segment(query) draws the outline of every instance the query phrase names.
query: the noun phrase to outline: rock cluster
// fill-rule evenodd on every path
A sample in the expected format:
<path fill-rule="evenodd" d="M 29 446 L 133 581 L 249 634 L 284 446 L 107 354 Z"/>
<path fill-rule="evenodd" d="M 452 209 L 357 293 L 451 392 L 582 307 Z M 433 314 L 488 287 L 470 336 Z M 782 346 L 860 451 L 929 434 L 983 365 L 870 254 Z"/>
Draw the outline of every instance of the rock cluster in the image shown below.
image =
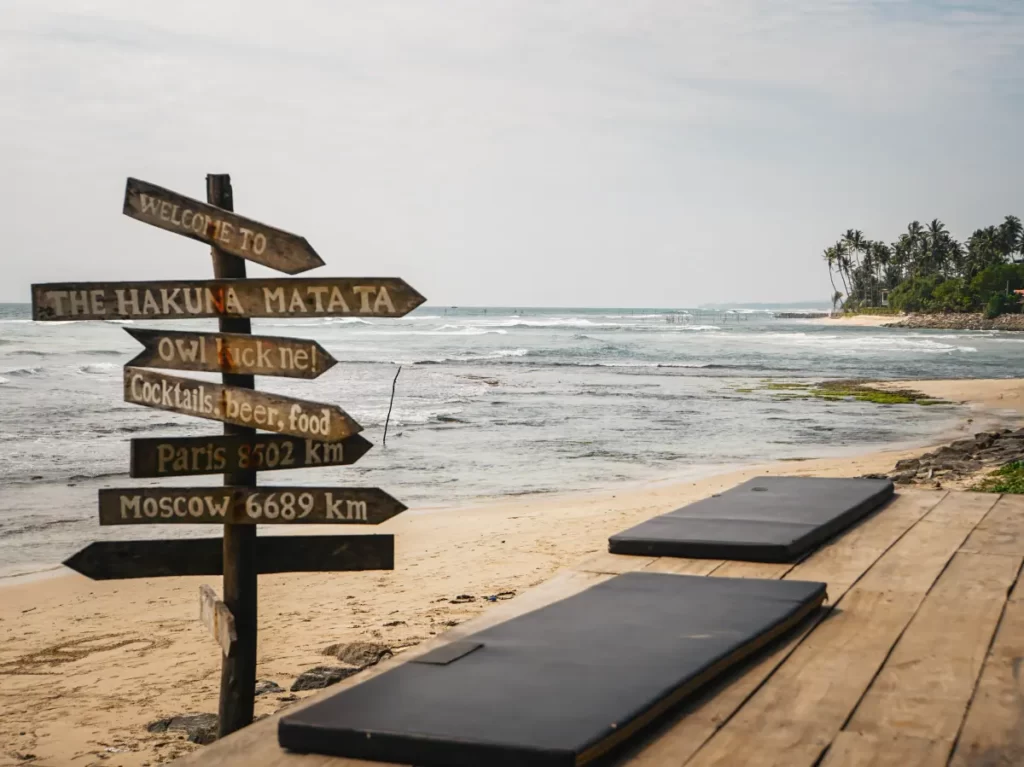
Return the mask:
<path fill-rule="evenodd" d="M 941 481 L 954 481 L 969 477 L 985 469 L 995 468 L 1019 460 L 1024 460 L 1024 429 L 1013 430 L 1003 429 L 998 431 L 977 433 L 973 438 L 959 440 L 919 457 L 899 461 L 888 475 L 896 484 L 935 484 Z"/>
<path fill-rule="evenodd" d="M 336 666 L 319 666 L 306 670 L 300 674 L 290 688 L 291 692 L 320 689 L 333 685 L 358 672 L 359 668 Z"/>
<path fill-rule="evenodd" d="M 950 313 L 946 314 L 911 314 L 893 323 L 886 323 L 886 327 L 937 329 L 968 330 L 1005 330 L 1024 331 L 1024 314 L 1005 314 L 993 319 L 986 319 L 982 313 Z"/>
<path fill-rule="evenodd" d="M 164 733 L 170 730 L 184 731 L 189 741 L 202 745 L 207 745 L 217 739 L 218 725 L 218 719 L 217 714 L 201 713 L 174 716 L 154 721 L 147 725 L 147 730 L 151 733 Z"/>

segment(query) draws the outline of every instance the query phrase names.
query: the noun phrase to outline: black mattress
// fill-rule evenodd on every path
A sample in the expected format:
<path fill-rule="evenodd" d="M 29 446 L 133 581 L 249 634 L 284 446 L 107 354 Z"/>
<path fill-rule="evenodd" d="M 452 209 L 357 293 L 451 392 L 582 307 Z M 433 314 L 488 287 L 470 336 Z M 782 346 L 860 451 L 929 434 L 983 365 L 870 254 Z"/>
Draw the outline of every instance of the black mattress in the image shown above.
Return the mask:
<path fill-rule="evenodd" d="M 793 562 L 834 535 L 844 530 L 882 504 L 894 494 L 893 483 L 889 479 L 790 477 L 756 477 L 729 490 L 644 522 L 609 538 L 609 552 L 620 554 L 726 559 L 765 562 Z"/>
<path fill-rule="evenodd" d="M 627 573 L 594 586 L 581 593 L 444 646 L 279 720 L 279 743 L 289 750 L 433 767 L 557 767 L 586 764 L 608 752 L 667 710 L 815 611 L 826 596 L 822 583 L 703 577 L 653 573 Z"/>

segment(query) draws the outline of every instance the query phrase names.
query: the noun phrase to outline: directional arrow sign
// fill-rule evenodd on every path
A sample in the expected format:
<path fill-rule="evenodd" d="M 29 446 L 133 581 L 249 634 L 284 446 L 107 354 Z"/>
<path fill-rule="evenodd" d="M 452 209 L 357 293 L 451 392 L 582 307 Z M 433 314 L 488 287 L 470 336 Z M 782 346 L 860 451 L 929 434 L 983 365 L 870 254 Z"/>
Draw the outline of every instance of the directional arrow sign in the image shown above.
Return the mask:
<path fill-rule="evenodd" d="M 239 374 L 263 375 L 315 379 L 338 362 L 315 341 L 229 333 L 206 333 L 125 328 L 127 332 L 147 348 L 126 364 L 130 366 Z"/>
<path fill-rule="evenodd" d="M 127 282 L 46 283 L 32 285 L 33 319 L 38 321 L 136 319 L 189 319 L 219 317 L 402 317 L 427 300 L 400 278 L 310 278 Z"/>
<path fill-rule="evenodd" d="M 126 402 L 193 416 L 305 438 L 329 441 L 338 441 L 361 431 L 362 427 L 339 407 L 259 391 L 179 377 L 138 368 L 124 367 L 124 398 Z"/>
<path fill-rule="evenodd" d="M 327 442 L 281 435 L 223 436 L 184 438 L 137 438 L 131 440 L 130 476 L 134 478 L 152 478 L 229 473 L 252 469 L 262 471 L 348 465 L 355 463 L 372 447 L 372 443 L 357 434 L 337 442 Z"/>
<path fill-rule="evenodd" d="M 243 217 L 218 207 L 192 199 L 144 181 L 128 178 L 126 187 L 123 211 L 125 215 L 163 229 L 215 246 L 228 253 L 272 268 L 288 274 L 296 274 L 324 265 L 323 261 L 304 238 Z"/>
<path fill-rule="evenodd" d="M 405 511 L 407 507 L 379 488 L 261 486 L 256 488 L 220 487 L 190 488 L 122 488 L 99 490 L 99 516 L 101 525 L 114 525 L 182 523 L 253 524 L 379 524 Z"/>
<path fill-rule="evenodd" d="M 78 551 L 62 564 L 94 580 L 205 575 L 221 575 L 223 568 L 223 539 L 215 538 L 95 542 Z M 309 536 L 288 535 L 256 538 L 255 566 L 259 574 L 294 572 L 329 572 L 394 569 L 394 543 L 392 535 L 369 535 Z"/>

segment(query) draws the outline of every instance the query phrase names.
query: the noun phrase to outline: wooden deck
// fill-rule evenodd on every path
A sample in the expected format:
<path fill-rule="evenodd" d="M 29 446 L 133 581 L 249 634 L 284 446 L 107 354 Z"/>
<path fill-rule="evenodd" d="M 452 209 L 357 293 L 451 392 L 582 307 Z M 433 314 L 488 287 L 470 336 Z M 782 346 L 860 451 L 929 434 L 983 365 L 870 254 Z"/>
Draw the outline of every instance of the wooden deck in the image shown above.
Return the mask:
<path fill-rule="evenodd" d="M 1024 765 L 1024 589 L 1018 582 L 1024 551 L 1024 497 L 930 491 L 903 492 L 879 512 L 797 565 L 622 556 L 601 554 L 465 624 L 348 681 L 356 684 L 426 650 L 567 596 L 618 573 L 637 570 L 737 577 L 814 580 L 828 583 L 828 610 L 685 708 L 675 712 L 612 763 L 632 767 L 739 767 L 851 767 L 996 766 Z M 263 720 L 178 762 L 203 766 L 364 767 L 378 763 L 284 752 L 276 742 L 277 716 Z M 300 704 L 305 705 L 338 691 L 344 683 Z"/>

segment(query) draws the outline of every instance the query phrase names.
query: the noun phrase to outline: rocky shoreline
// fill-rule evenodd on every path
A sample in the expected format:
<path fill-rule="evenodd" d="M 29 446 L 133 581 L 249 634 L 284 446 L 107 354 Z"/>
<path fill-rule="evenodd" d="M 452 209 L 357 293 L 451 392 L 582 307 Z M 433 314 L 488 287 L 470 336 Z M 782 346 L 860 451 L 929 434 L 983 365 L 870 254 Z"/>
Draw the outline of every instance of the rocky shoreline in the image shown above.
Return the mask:
<path fill-rule="evenodd" d="M 942 490 L 943 485 L 971 483 L 981 479 L 992 471 L 1015 462 L 1024 461 L 1024 429 L 1002 429 L 997 431 L 976 433 L 972 438 L 958 440 L 915 458 L 898 461 L 889 473 L 877 475 L 865 475 L 879 478 L 888 477 L 897 484 L 922 486 Z"/>
<path fill-rule="evenodd" d="M 1024 314 L 1005 314 L 993 319 L 986 319 L 982 313 L 949 313 L 947 314 L 913 314 L 905 315 L 893 322 L 883 324 L 884 327 L 932 329 L 953 330 L 993 330 L 1024 331 Z"/>

